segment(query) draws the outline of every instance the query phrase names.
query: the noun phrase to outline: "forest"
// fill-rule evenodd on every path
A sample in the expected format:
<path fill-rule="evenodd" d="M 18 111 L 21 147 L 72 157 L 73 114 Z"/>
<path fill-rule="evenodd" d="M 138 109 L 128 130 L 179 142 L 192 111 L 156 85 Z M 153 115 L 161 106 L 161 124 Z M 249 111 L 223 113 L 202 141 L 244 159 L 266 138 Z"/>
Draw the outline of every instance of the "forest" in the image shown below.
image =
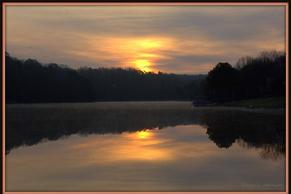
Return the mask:
<path fill-rule="evenodd" d="M 56 102 L 80 102 L 103 101 L 138 101 L 177 100 L 191 100 L 196 90 L 192 89 L 194 84 L 200 82 L 206 75 L 181 75 L 162 73 L 148 73 L 133 69 L 111 68 L 87 68 L 73 69 L 64 65 L 54 64 L 42 64 L 36 60 L 32 59 L 22 60 L 13 57 L 6 53 L 6 103 L 33 103 Z"/>

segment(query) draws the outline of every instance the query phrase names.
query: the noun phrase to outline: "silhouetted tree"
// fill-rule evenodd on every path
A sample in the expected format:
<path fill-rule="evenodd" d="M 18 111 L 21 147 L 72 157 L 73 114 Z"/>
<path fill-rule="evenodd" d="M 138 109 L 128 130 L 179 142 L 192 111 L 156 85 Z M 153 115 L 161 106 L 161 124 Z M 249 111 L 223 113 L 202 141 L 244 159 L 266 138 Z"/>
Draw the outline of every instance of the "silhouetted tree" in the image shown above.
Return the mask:
<path fill-rule="evenodd" d="M 286 57 L 284 53 L 273 51 L 269 52 L 263 52 L 257 58 L 247 57 L 240 58 L 237 63 L 235 68 L 228 63 L 218 63 L 208 74 L 206 78 L 205 93 L 206 98 L 214 102 L 223 102 L 235 100 L 244 99 L 268 97 L 285 96 L 285 69 Z"/>
<path fill-rule="evenodd" d="M 229 63 L 218 63 L 214 69 L 209 72 L 206 81 L 207 94 L 210 99 L 214 99 L 221 102 L 230 100 L 235 98 L 236 86 L 237 86 L 238 74 L 237 70 L 232 67 Z"/>
<path fill-rule="evenodd" d="M 259 57 L 250 59 L 240 67 L 240 91 L 239 96 L 244 99 L 262 97 L 285 96 L 285 54 L 281 53 L 277 53 L 273 51 L 269 53 L 263 52 Z"/>

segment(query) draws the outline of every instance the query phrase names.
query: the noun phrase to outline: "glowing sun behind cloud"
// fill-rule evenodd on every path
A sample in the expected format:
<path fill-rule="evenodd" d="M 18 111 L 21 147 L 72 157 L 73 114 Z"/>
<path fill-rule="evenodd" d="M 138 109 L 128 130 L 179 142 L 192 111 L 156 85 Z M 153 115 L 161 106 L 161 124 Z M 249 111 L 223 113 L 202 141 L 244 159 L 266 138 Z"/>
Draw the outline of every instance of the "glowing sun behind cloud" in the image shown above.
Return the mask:
<path fill-rule="evenodd" d="M 161 59 L 166 57 L 162 53 L 163 50 L 168 50 L 174 47 L 174 41 L 168 37 L 124 37 L 120 38 L 106 37 L 99 38 L 93 37 L 88 38 L 88 44 L 91 52 L 87 52 L 86 57 L 95 57 L 97 53 L 102 53 L 105 58 L 109 56 L 117 62 L 113 66 L 119 66 L 123 68 L 134 68 L 144 72 L 157 72 L 158 70 L 156 67 L 157 62 Z M 98 58 L 102 58 L 102 56 L 98 55 Z M 78 54 L 77 52 L 73 54 Z"/>
<path fill-rule="evenodd" d="M 141 59 L 139 59 L 133 62 L 136 69 L 138 69 L 144 72 L 151 72 L 153 71 L 151 62 L 147 60 Z"/>
<path fill-rule="evenodd" d="M 140 139 L 145 139 L 149 138 L 153 135 L 152 132 L 148 131 L 150 130 L 146 130 L 144 131 L 140 131 L 136 132 L 136 136 Z"/>
<path fill-rule="evenodd" d="M 142 48 L 147 49 L 151 49 L 158 48 L 162 47 L 163 44 L 162 41 L 151 39 L 139 39 L 141 40 L 136 40 L 136 44 Z"/>
<path fill-rule="evenodd" d="M 97 6 L 7 6 L 5 11 L 7 28 L 6 37 L 6 51 L 16 57 L 24 59 L 35 58 L 44 63 L 51 63 L 64 64 L 74 68 L 90 67 L 95 68 L 103 67 L 108 68 L 118 67 L 125 68 L 130 67 L 139 69 L 143 71 L 148 71 L 184 74 L 207 73 L 216 64 L 220 61 L 226 61 L 233 65 L 242 56 L 255 56 L 262 51 L 276 50 L 285 52 L 285 6 L 209 6 L 148 6 L 144 5 L 132 6 L 99 5 Z"/>

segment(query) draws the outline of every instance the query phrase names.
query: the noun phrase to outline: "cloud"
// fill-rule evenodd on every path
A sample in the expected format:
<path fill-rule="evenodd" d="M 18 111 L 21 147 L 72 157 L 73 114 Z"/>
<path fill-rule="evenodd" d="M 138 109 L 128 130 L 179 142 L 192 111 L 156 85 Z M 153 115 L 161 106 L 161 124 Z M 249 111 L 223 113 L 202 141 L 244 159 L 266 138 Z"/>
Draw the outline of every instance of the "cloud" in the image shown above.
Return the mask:
<path fill-rule="evenodd" d="M 196 73 L 200 71 L 207 72 L 210 68 L 221 60 L 233 63 L 239 58 L 245 55 L 257 55 L 260 51 L 277 49 L 278 50 L 285 51 L 285 42 L 284 35 L 285 31 L 284 6 L 7 6 L 7 27 L 6 32 L 7 50 L 17 57 L 25 58 L 29 57 L 36 58 L 46 63 L 53 62 L 67 64 L 74 68 L 82 66 L 91 66 L 96 67 L 101 65 L 105 67 L 133 65 L 135 60 L 149 60 L 154 68 L 163 67 L 157 70 L 179 73 Z M 160 44 L 160 47 L 148 49 L 142 46 L 141 40 L 148 40 L 148 44 Z"/>

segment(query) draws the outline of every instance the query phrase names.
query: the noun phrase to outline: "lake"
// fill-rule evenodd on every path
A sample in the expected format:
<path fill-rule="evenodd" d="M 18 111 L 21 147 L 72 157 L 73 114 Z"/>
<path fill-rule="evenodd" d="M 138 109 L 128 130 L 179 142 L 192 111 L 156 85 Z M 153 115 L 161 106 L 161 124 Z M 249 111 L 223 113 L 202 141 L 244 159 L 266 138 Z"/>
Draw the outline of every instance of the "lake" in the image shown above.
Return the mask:
<path fill-rule="evenodd" d="M 193 108 L 190 102 L 99 102 L 97 103 L 76 103 L 7 105 L 6 110 L 6 191 L 285 191 L 285 111 L 258 110 L 235 108 Z"/>

